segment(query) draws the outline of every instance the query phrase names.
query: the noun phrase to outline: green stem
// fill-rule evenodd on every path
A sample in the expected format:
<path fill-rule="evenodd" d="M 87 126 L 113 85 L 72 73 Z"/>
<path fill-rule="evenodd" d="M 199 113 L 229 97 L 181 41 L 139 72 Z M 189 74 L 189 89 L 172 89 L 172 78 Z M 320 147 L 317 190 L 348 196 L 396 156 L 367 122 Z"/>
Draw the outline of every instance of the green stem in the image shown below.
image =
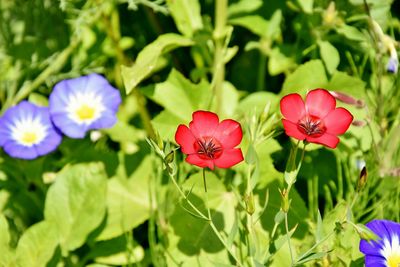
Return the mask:
<path fill-rule="evenodd" d="M 6 102 L 2 108 L 2 113 L 6 110 L 11 106 L 19 102 L 27 97 L 31 93 L 47 80 L 49 76 L 59 71 L 63 68 L 70 56 L 73 51 L 79 42 L 77 41 L 71 41 L 68 47 L 64 49 L 48 67 L 38 75 L 36 79 L 32 82 L 27 84 L 23 86 L 13 98 L 9 98 Z"/>
<path fill-rule="evenodd" d="M 225 76 L 224 51 L 225 27 L 226 25 L 228 0 L 216 0 L 215 5 L 215 24 L 214 39 L 215 43 L 214 66 L 214 74 L 212 82 L 212 86 L 215 97 L 216 104 L 215 109 L 218 114 L 221 110 L 222 100 L 222 89 Z"/>
<path fill-rule="evenodd" d="M 287 212 L 283 213 L 285 214 L 285 226 L 287 239 L 290 253 L 291 261 L 291 266 L 294 266 L 294 260 L 292 248 L 291 244 L 291 240 L 289 232 L 288 221 L 288 214 Z"/>
<path fill-rule="evenodd" d="M 261 52 L 260 53 L 258 75 L 257 86 L 257 90 L 260 91 L 264 90 L 265 84 L 265 77 L 267 62 L 266 56 Z"/>
<path fill-rule="evenodd" d="M 103 15 L 103 21 L 106 27 L 107 33 L 113 43 L 114 49 L 115 47 L 117 61 L 118 63 L 116 67 L 119 71 L 121 65 L 126 65 L 129 61 L 120 45 L 120 38 L 121 38 L 119 21 L 118 16 L 118 12 L 115 12 L 114 15 L 117 18 L 112 21 L 109 16 Z M 140 116 L 143 123 L 143 126 L 147 134 L 151 139 L 156 140 L 156 135 L 154 129 L 151 123 L 151 117 L 147 109 L 146 104 L 146 99 L 140 91 L 137 88 L 133 90 L 133 94 L 136 100 L 138 111 Z M 122 79 L 118 78 L 117 81 L 122 84 Z M 114 23 L 111 22 L 115 21 Z"/>

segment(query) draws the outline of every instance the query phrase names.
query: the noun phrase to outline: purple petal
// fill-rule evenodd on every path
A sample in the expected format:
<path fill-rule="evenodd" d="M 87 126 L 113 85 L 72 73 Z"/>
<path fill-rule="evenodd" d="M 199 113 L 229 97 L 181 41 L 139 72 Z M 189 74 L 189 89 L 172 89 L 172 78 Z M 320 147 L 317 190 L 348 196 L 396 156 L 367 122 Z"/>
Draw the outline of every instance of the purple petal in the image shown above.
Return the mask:
<path fill-rule="evenodd" d="M 368 267 L 386 267 L 386 259 L 383 257 L 378 256 L 366 255 L 365 260 L 365 266 Z"/>

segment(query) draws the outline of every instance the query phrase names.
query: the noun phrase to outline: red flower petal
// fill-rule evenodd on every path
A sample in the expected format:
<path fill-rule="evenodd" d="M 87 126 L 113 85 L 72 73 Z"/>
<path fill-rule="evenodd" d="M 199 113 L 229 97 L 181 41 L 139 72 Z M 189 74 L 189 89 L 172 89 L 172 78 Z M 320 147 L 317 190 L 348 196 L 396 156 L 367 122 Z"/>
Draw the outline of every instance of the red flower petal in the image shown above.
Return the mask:
<path fill-rule="evenodd" d="M 215 132 L 213 137 L 220 142 L 224 149 L 225 148 L 233 148 L 238 145 L 239 145 L 242 139 L 243 135 L 241 127 L 239 123 L 235 121 L 230 119 L 226 119 L 221 122 L 215 131 Z"/>
<path fill-rule="evenodd" d="M 232 149 L 224 150 L 220 157 L 214 160 L 215 165 L 220 168 L 228 168 L 233 166 L 244 160 L 243 155 L 241 149 L 237 148 Z"/>
<path fill-rule="evenodd" d="M 206 160 L 201 158 L 196 154 L 191 154 L 186 157 L 186 162 L 188 162 L 190 164 L 196 165 L 196 166 L 204 168 L 207 167 L 211 169 L 212 171 L 214 168 L 214 164 L 213 160 Z"/>
<path fill-rule="evenodd" d="M 295 123 L 302 118 L 305 114 L 305 107 L 304 102 L 299 94 L 289 94 L 282 98 L 280 102 L 280 108 L 281 112 L 285 119 L 286 119 Z"/>
<path fill-rule="evenodd" d="M 328 147 L 332 148 L 336 148 L 339 142 L 339 138 L 337 136 L 326 133 L 319 137 L 311 137 L 307 136 L 306 139 L 309 142 L 314 143 L 321 144 Z"/>
<path fill-rule="evenodd" d="M 183 153 L 188 154 L 196 153 L 195 149 L 194 148 L 194 144 L 196 141 L 196 139 L 188 127 L 184 125 L 179 125 L 176 132 L 175 136 L 175 140 L 180 146 Z"/>
<path fill-rule="evenodd" d="M 306 137 L 306 135 L 299 131 L 297 126 L 298 125 L 288 120 L 282 119 L 283 127 L 284 125 L 285 132 L 287 135 L 295 138 L 299 140 L 304 140 Z"/>
<path fill-rule="evenodd" d="M 219 119 L 217 115 L 214 113 L 206 111 L 197 111 L 193 113 L 192 118 L 193 118 L 189 125 L 189 127 L 193 134 L 196 138 L 203 137 L 212 137 L 219 123 Z"/>
<path fill-rule="evenodd" d="M 336 101 L 335 99 L 327 90 L 323 89 L 314 89 L 307 94 L 306 99 L 306 105 L 305 103 L 307 113 L 322 119 L 330 112 L 335 109 L 336 105 Z"/>
<path fill-rule="evenodd" d="M 336 135 L 343 134 L 346 132 L 350 125 L 353 119 L 352 115 L 349 111 L 344 108 L 336 108 L 336 109 L 332 111 L 323 119 L 326 129 L 327 129 L 327 133 Z"/>

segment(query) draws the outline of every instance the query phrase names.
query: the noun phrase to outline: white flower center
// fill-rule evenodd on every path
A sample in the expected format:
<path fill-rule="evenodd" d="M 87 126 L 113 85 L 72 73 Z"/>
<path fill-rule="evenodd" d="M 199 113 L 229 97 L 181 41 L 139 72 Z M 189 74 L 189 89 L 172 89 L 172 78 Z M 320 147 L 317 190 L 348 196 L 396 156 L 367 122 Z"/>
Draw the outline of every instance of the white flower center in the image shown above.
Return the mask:
<path fill-rule="evenodd" d="M 392 242 L 391 242 L 387 239 L 383 239 L 384 246 L 381 250 L 381 255 L 385 257 L 387 266 L 390 267 L 399 267 L 400 265 L 400 240 L 398 235 L 394 234 L 392 237 Z"/>
<path fill-rule="evenodd" d="M 70 95 L 66 109 L 68 113 L 68 117 L 78 124 L 89 124 L 98 119 L 101 115 L 105 108 L 102 102 L 102 99 L 100 95 L 96 95 L 94 92 L 78 92 Z"/>
<path fill-rule="evenodd" d="M 38 144 L 46 137 L 47 133 L 47 127 L 41 123 L 39 118 L 36 118 L 29 116 L 15 121 L 11 128 L 11 135 L 14 140 L 20 144 L 24 146 L 30 147 L 34 145 Z"/>

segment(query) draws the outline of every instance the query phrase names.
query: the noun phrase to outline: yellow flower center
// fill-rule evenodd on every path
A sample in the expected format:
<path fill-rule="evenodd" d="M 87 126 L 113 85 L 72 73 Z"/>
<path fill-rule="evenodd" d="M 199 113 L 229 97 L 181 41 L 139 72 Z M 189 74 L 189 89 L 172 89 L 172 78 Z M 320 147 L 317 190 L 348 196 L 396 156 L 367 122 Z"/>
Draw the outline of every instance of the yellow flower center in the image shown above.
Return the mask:
<path fill-rule="evenodd" d="M 31 145 L 36 143 L 38 141 L 38 137 L 36 133 L 32 132 L 25 132 L 22 137 L 22 141 L 27 144 Z"/>
<path fill-rule="evenodd" d="M 77 109 L 76 113 L 78 117 L 82 120 L 89 120 L 93 118 L 95 114 L 95 109 L 84 104 L 78 109 Z"/>
<path fill-rule="evenodd" d="M 400 267 L 400 251 L 395 251 L 394 253 L 387 258 L 387 265 L 390 267 Z"/>

